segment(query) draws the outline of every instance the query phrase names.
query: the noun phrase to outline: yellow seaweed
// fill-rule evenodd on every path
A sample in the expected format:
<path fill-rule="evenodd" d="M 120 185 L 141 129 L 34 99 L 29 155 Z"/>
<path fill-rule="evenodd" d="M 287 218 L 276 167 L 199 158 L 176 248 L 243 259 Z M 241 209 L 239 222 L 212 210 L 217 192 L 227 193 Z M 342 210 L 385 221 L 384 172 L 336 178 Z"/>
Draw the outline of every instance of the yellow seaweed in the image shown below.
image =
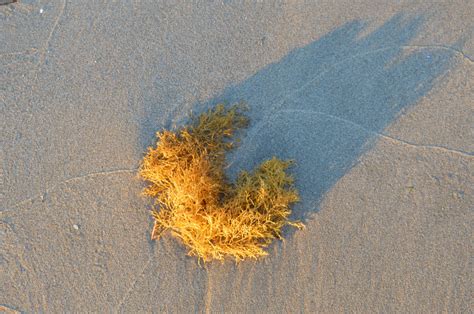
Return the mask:
<path fill-rule="evenodd" d="M 251 174 L 242 170 L 235 183 L 230 182 L 225 174 L 225 153 L 235 146 L 233 139 L 235 131 L 248 126 L 248 118 L 243 114 L 241 105 L 234 105 L 228 108 L 221 104 L 197 117 L 192 117 L 190 124 L 174 132 L 166 130 L 157 133 L 157 147 L 150 147 L 141 164 L 138 175 L 149 183 L 142 193 L 155 199 L 155 208 L 151 211 L 155 221 L 152 233 L 152 239 L 158 239 L 167 229 L 189 249 L 189 255 L 197 256 L 200 260 L 207 261 L 214 259 L 223 260 L 227 255 L 238 261 L 247 258 L 257 258 L 267 255 L 265 249 L 275 238 L 282 239 L 282 227 L 289 225 L 299 228 L 303 227 L 302 223 L 287 219 L 291 213 L 290 205 L 299 200 L 298 194 L 293 185 L 293 178 L 285 172 L 292 162 L 278 159 L 274 157 L 262 163 Z"/>

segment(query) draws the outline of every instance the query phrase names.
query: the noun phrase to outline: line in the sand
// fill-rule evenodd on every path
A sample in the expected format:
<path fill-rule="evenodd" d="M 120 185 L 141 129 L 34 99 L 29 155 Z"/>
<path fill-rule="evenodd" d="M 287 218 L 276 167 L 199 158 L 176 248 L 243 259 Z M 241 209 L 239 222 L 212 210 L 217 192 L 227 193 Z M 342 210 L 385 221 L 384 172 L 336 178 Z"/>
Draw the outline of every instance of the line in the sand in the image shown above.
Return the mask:
<path fill-rule="evenodd" d="M 459 55 L 472 64 L 473 62 L 466 54 L 452 47 L 441 45 L 403 45 L 401 46 L 388 46 L 353 55 L 343 59 L 340 61 L 328 66 L 325 70 L 319 73 L 311 79 L 297 88 L 281 96 L 281 100 L 275 105 L 273 109 L 264 114 L 264 115 L 254 128 L 247 133 L 247 142 L 251 142 L 256 135 L 259 134 L 267 119 L 269 119 L 285 110 L 280 110 L 286 100 L 291 101 L 293 96 L 300 92 L 339 66 L 355 59 L 369 55 L 393 49 L 434 49 L 447 50 Z M 432 145 L 421 145 L 412 143 L 370 130 L 352 121 L 341 118 L 336 116 L 321 112 L 310 110 L 309 112 L 328 116 L 348 123 L 366 131 L 367 132 L 412 146 L 424 147 L 429 148 L 434 148 L 461 154 L 465 156 L 472 157 L 472 154 L 462 151 L 440 146 Z"/>
<path fill-rule="evenodd" d="M 42 197 L 46 194 L 54 190 L 62 184 L 66 184 L 73 181 L 83 179 L 90 177 L 115 174 L 130 173 L 136 172 L 138 170 L 138 166 L 137 168 L 125 169 L 120 169 L 104 171 L 94 172 L 70 178 L 55 184 L 38 194 L 32 197 L 23 200 L 19 202 L 12 205 L 7 206 L 13 209 L 9 209 L 4 210 L 0 212 L 1 213 L 12 211 L 14 208 L 26 203 Z"/>

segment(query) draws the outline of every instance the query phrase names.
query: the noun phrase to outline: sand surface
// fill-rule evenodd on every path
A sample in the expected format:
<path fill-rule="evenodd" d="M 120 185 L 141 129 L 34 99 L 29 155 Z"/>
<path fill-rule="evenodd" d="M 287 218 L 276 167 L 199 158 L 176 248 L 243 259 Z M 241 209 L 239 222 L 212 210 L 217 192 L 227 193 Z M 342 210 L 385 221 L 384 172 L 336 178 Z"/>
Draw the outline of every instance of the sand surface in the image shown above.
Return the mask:
<path fill-rule="evenodd" d="M 465 313 L 472 311 L 473 279 L 474 129 L 474 1 L 324 1 L 284 4 L 232 2 L 205 5 L 177 2 L 133 1 L 63 1 L 24 1 L 0 6 L 0 104 L 1 116 L 0 311 L 39 312 L 251 312 L 284 313 L 288 312 L 427 313 L 444 312 Z M 285 232 L 286 241 L 273 244 L 268 258 L 260 261 L 211 263 L 202 268 L 178 242 L 168 236 L 156 242 L 149 241 L 152 222 L 147 212 L 150 202 L 138 195 L 142 186 L 135 173 L 146 147 L 153 143 L 155 131 L 184 123 L 190 111 L 199 112 L 221 101 L 247 100 L 252 124 L 242 138 L 242 145 L 229 157 L 231 177 L 273 155 L 298 161 L 293 170 L 302 198 L 293 215 L 305 220 L 306 230 Z"/>

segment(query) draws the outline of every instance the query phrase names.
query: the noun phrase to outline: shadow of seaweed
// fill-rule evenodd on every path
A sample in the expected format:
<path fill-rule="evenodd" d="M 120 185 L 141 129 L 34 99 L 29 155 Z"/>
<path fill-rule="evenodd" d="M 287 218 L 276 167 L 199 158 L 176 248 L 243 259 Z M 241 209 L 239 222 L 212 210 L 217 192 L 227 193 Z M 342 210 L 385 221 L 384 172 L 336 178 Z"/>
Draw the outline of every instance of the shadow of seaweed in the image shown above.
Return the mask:
<path fill-rule="evenodd" d="M 196 104 L 195 111 L 200 112 L 221 101 L 232 102 L 244 100 L 251 106 L 250 116 L 252 123 L 239 148 L 229 156 L 229 174 L 233 179 L 241 169 L 249 170 L 273 155 L 287 159 L 296 159 L 296 165 L 293 170 L 302 201 L 295 208 L 295 218 L 302 219 L 318 208 L 323 195 L 355 164 L 363 152 L 368 149 L 381 131 L 407 108 L 413 105 L 431 89 L 435 83 L 448 69 L 454 52 L 447 49 L 412 47 L 408 43 L 419 32 L 424 20 L 419 16 L 409 18 L 398 14 L 374 31 L 363 37 L 359 36 L 366 28 L 365 22 L 357 21 L 347 23 L 308 45 L 294 50 L 278 62 L 268 66 L 243 82 L 227 88 L 219 95 L 205 103 Z"/>

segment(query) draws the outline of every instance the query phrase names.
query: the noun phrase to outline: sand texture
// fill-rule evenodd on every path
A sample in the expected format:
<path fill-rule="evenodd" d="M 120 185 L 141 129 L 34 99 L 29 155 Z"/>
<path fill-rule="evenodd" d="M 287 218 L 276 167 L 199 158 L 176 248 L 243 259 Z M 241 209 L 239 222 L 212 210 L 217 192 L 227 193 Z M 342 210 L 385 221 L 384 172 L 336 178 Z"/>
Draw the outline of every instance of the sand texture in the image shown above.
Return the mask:
<path fill-rule="evenodd" d="M 281 3 L 228 1 L 210 4 L 175 1 L 24 1 L 0 6 L 0 123 L 2 168 L 0 174 L 0 312 L 66 312 L 289 313 L 469 313 L 473 308 L 474 108 L 474 2 L 457 0 L 433 1 L 318 1 Z M 195 258 L 186 256 L 186 249 L 170 236 L 151 242 L 150 200 L 138 195 L 144 186 L 135 173 L 147 146 L 154 144 L 156 131 L 185 123 L 190 112 L 201 113 L 221 101 L 248 101 L 251 124 L 242 136 L 241 146 L 228 156 L 228 173 L 232 178 L 242 169 L 248 170 L 274 155 L 297 162 L 291 170 L 301 197 L 291 218 L 305 220 L 305 230 L 285 229 L 285 242 L 275 242 L 269 249 L 269 256 L 259 261 L 212 263 L 200 266 Z"/>

